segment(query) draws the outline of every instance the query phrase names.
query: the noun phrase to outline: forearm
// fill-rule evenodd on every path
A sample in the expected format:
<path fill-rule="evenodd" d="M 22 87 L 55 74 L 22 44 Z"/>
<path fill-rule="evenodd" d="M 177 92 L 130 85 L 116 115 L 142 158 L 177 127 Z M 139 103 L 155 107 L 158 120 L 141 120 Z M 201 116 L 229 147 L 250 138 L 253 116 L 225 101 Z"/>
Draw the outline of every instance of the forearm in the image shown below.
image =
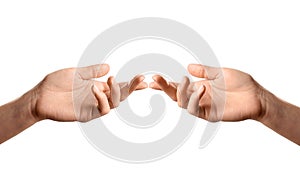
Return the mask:
<path fill-rule="evenodd" d="M 300 145 L 300 108 L 296 106 L 286 102 L 278 98 L 274 95 L 268 92 L 267 92 L 264 99 L 265 101 L 265 113 L 261 120 L 259 121 L 261 122 L 265 125 L 273 130 L 279 134 L 294 142 L 299 145 Z"/>
<path fill-rule="evenodd" d="M 30 93 L 26 93 L 21 97 L 13 101 L 2 106 L 0 106 L 0 144 L 21 132 L 32 125 L 37 122 L 37 121 L 32 113 L 33 109 L 32 108 L 33 99 L 31 94 Z"/>

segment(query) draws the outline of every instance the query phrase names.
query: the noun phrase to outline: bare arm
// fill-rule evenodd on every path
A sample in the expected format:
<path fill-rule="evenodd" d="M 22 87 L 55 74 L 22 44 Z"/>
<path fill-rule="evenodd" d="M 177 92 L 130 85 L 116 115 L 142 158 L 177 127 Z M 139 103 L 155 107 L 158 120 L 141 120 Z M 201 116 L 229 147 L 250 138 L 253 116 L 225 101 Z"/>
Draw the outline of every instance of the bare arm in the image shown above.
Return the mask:
<path fill-rule="evenodd" d="M 58 121 L 73 121 L 86 122 L 104 115 L 108 113 L 112 109 L 118 106 L 120 102 L 127 98 L 134 90 L 137 90 L 147 88 L 147 84 L 143 81 L 145 76 L 139 75 L 133 78 L 130 82 L 117 83 L 112 76 L 105 82 L 94 81 L 94 78 L 98 78 L 107 74 L 109 70 L 109 65 L 99 65 L 101 64 L 79 68 L 70 68 L 57 71 L 46 76 L 38 85 L 16 100 L 2 106 L 0 106 L 0 143 L 4 142 L 39 121 L 46 119 Z"/>
<path fill-rule="evenodd" d="M 274 95 L 267 91 L 266 92 L 263 98 L 263 101 L 265 105 L 265 114 L 259 119 L 257 120 L 259 121 L 279 134 L 296 143 L 296 144 L 300 145 L 300 108 L 296 106 L 286 102 L 278 98 Z"/>
<path fill-rule="evenodd" d="M 151 88 L 164 91 L 171 99 L 178 102 L 178 106 L 184 108 L 191 114 L 209 121 L 240 121 L 248 119 L 252 119 L 262 123 L 276 132 L 299 145 L 300 145 L 300 108 L 281 100 L 258 84 L 249 74 L 234 69 L 224 68 L 217 68 L 195 64 L 192 64 L 187 68 L 191 75 L 205 79 L 190 83 L 187 77 L 181 83 L 169 82 L 169 83 L 160 75 L 153 76 L 154 82 L 150 83 Z M 218 104 L 223 101 L 225 101 L 225 105 Z"/>
<path fill-rule="evenodd" d="M 0 107 L 0 143 L 1 143 L 9 139 L 17 134 L 22 131 L 26 129 L 37 122 L 37 120 L 34 116 L 32 110 L 32 99 L 31 95 L 27 93 L 18 99 L 11 102 Z"/>

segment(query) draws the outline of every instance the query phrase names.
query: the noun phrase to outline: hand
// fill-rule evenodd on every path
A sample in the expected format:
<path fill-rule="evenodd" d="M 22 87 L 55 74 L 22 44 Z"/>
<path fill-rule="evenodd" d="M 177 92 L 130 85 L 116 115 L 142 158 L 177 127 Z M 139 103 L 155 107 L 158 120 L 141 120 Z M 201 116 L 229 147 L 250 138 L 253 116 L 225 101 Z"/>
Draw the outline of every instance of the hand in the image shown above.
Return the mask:
<path fill-rule="evenodd" d="M 150 83 L 151 88 L 164 91 L 169 97 L 178 102 L 179 107 L 187 109 L 189 113 L 213 122 L 222 120 L 223 121 L 241 121 L 250 118 L 255 120 L 262 118 L 264 111 L 263 97 L 264 89 L 248 74 L 237 70 L 225 68 L 217 68 L 205 66 L 197 64 L 192 64 L 187 67 L 190 74 L 196 77 L 205 79 L 191 83 L 186 76 L 181 83 L 170 82 L 168 83 L 162 76 L 158 75 L 153 76 L 154 82 Z"/>
<path fill-rule="evenodd" d="M 109 66 L 105 64 L 78 68 L 70 68 L 57 71 L 46 76 L 42 82 L 40 83 L 31 91 L 34 96 L 32 102 L 33 115 L 39 120 L 48 119 L 59 121 L 75 121 L 86 122 L 93 119 L 107 114 L 110 110 L 118 106 L 120 102 L 127 98 L 134 90 L 137 90 L 147 88 L 147 83 L 143 82 L 144 76 L 139 75 L 133 78 L 130 83 L 117 83 L 113 77 L 109 77 L 107 82 L 100 82 L 92 79 L 98 78 L 107 74 L 109 70 Z"/>

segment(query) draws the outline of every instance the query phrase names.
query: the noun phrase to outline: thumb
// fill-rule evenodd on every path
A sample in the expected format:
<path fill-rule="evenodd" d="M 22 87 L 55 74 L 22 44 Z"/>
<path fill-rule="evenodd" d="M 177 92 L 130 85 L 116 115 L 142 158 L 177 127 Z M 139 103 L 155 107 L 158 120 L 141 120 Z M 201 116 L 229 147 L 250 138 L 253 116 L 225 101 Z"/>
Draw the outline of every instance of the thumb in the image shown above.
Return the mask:
<path fill-rule="evenodd" d="M 86 79 L 86 80 L 94 78 L 98 78 L 105 75 L 109 72 L 109 65 L 107 64 L 98 64 L 96 65 L 92 65 L 90 66 L 77 68 L 77 73 L 79 74 L 82 79 Z"/>
<path fill-rule="evenodd" d="M 220 72 L 221 74 L 221 68 L 212 67 L 199 64 L 191 64 L 189 65 L 188 66 L 188 70 L 190 74 L 194 76 L 199 78 L 203 78 L 211 80 L 216 79 L 219 74 Z"/>

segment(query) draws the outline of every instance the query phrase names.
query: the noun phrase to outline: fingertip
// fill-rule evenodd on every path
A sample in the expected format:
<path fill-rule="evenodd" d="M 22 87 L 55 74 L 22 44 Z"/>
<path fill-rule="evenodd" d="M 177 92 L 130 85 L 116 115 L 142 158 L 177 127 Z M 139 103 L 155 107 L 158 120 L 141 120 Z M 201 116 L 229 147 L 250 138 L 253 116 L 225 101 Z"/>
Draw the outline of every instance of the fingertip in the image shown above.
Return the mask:
<path fill-rule="evenodd" d="M 156 80 L 158 75 L 153 75 L 152 78 L 155 82 Z"/>
<path fill-rule="evenodd" d="M 104 76 L 109 72 L 109 65 L 107 64 L 97 64 L 99 65 L 94 65 L 90 67 L 92 74 L 90 77 L 91 78 L 87 78 L 85 79 L 98 78 Z"/>
<path fill-rule="evenodd" d="M 154 83 L 156 82 L 150 82 L 149 84 L 149 88 L 154 88 L 156 84 Z"/>
<path fill-rule="evenodd" d="M 140 84 L 143 88 L 148 88 L 149 87 L 148 84 L 149 83 L 143 82 Z"/>
<path fill-rule="evenodd" d="M 152 78 L 154 81 L 157 81 L 161 78 L 163 77 L 157 74 L 155 75 L 153 75 Z"/>
<path fill-rule="evenodd" d="M 84 67 L 78 67 L 76 71 L 77 73 L 81 79 L 88 80 L 94 78 L 98 78 L 105 75 L 109 72 L 109 65 L 105 64 L 97 64 L 88 66 Z"/>
<path fill-rule="evenodd" d="M 142 90 L 148 88 L 148 84 L 146 82 L 142 82 L 134 89 L 137 90 Z"/>
<path fill-rule="evenodd" d="M 187 68 L 189 72 L 194 71 L 198 68 L 202 66 L 203 65 L 197 64 L 189 64 Z"/>
<path fill-rule="evenodd" d="M 181 83 L 185 83 L 190 81 L 188 77 L 187 76 L 183 76 L 182 81 L 181 79 Z"/>
<path fill-rule="evenodd" d="M 142 81 L 146 78 L 145 77 L 144 75 L 138 75 L 138 76 Z"/>
<path fill-rule="evenodd" d="M 142 82 L 145 78 L 145 76 L 143 75 L 137 75 L 138 82 Z"/>
<path fill-rule="evenodd" d="M 156 75 L 152 77 L 154 77 L 153 80 L 159 85 L 163 85 L 161 86 L 167 87 L 169 85 L 167 80 L 163 77 L 160 75 Z"/>
<path fill-rule="evenodd" d="M 183 80 L 184 78 L 185 80 L 190 78 L 186 77 L 188 76 L 183 76 Z"/>
<path fill-rule="evenodd" d="M 110 112 L 110 108 L 109 107 L 105 107 L 107 108 L 100 110 L 102 111 L 99 111 L 101 115 L 102 116 L 103 116 L 109 113 Z"/>
<path fill-rule="evenodd" d="M 110 76 L 107 80 L 107 83 L 110 87 L 112 85 L 114 80 L 114 76 Z"/>
<path fill-rule="evenodd" d="M 214 77 L 209 77 L 207 73 L 207 70 L 209 67 L 199 64 L 190 64 L 188 67 L 188 71 L 192 76 L 200 78 L 212 79 Z"/>
<path fill-rule="evenodd" d="M 140 86 L 140 85 L 143 81 L 145 78 L 143 75 L 137 75 L 130 81 L 129 86 L 129 94 L 131 94 L 134 90 L 141 89 Z"/>
<path fill-rule="evenodd" d="M 100 64 L 100 69 L 103 69 L 105 71 L 109 71 L 110 70 L 110 66 L 107 64 Z"/>
<path fill-rule="evenodd" d="M 157 83 L 156 82 L 152 82 L 149 84 L 149 88 L 156 90 L 161 90 L 161 89 Z"/>
<path fill-rule="evenodd" d="M 143 75 L 137 75 L 135 76 L 134 76 L 130 82 L 130 85 L 135 85 L 141 83 L 145 78 L 145 76 Z"/>
<path fill-rule="evenodd" d="M 97 75 L 96 76 L 97 78 L 105 75 L 109 72 L 110 68 L 111 67 L 107 64 L 99 64 L 98 69 Z"/>
<path fill-rule="evenodd" d="M 114 76 L 109 76 L 108 80 L 109 79 L 114 79 Z"/>
<path fill-rule="evenodd" d="M 195 66 L 197 64 L 189 64 L 187 68 L 188 70 Z"/>

